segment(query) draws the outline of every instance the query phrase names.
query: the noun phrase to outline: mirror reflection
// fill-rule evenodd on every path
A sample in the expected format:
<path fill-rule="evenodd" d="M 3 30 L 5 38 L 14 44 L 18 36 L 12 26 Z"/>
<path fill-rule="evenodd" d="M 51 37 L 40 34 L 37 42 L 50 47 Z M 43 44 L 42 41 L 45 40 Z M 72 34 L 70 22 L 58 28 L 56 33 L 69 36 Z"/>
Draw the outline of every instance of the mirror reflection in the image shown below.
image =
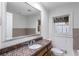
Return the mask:
<path fill-rule="evenodd" d="M 7 35 L 7 40 L 14 39 L 12 38 L 22 37 L 30 35 L 35 35 L 40 34 L 41 30 L 40 31 L 41 24 L 41 20 L 40 11 L 36 9 L 27 3 L 25 2 L 8 2 L 7 5 L 7 13 L 6 11 L 7 17 L 7 33 L 6 31 Z"/>

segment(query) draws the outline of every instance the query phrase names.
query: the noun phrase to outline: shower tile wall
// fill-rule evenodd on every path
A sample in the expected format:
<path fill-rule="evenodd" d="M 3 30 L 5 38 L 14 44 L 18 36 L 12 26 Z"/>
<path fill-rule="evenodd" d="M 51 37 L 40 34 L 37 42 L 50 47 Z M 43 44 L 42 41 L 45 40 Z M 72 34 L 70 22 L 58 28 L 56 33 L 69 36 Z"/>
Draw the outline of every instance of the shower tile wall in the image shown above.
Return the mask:
<path fill-rule="evenodd" d="M 79 50 L 79 29 L 78 28 L 74 28 L 73 31 L 73 49 L 78 50 Z"/>

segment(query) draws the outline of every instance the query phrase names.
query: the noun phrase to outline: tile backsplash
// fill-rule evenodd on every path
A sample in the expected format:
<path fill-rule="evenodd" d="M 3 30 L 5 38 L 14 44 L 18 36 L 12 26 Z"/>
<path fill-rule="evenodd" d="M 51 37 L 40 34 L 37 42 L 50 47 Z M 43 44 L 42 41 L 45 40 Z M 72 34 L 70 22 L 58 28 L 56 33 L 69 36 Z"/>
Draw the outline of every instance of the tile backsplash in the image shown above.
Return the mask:
<path fill-rule="evenodd" d="M 78 28 L 74 28 L 73 31 L 73 49 L 78 50 L 79 50 L 79 29 Z"/>

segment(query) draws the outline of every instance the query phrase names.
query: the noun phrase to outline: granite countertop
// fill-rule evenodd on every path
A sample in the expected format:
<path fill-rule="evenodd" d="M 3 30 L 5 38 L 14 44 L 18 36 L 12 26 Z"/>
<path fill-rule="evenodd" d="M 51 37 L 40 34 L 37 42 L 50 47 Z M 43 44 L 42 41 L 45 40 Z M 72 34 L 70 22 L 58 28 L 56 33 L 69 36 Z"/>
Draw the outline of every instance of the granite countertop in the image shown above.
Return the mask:
<path fill-rule="evenodd" d="M 32 56 L 33 55 L 41 49 L 43 48 L 51 42 L 48 40 L 43 39 L 36 42 L 37 43 L 42 45 L 42 47 L 34 50 L 33 49 L 29 49 L 27 45 L 25 45 L 19 48 L 6 53 L 2 54 L 2 56 Z"/>

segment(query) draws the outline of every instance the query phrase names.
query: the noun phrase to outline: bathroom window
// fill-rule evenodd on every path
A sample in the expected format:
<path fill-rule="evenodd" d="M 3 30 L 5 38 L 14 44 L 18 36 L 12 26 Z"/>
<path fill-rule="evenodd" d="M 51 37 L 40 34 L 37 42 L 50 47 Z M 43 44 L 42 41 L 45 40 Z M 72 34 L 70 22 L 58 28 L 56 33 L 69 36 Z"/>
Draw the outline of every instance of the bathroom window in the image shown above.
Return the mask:
<path fill-rule="evenodd" d="M 58 17 L 54 17 L 54 19 L 55 29 L 56 33 L 64 33 L 64 34 L 69 32 L 69 16 L 60 16 Z"/>
<path fill-rule="evenodd" d="M 69 26 L 64 22 L 60 23 L 55 23 L 55 28 L 57 33 L 65 33 L 69 31 Z"/>

